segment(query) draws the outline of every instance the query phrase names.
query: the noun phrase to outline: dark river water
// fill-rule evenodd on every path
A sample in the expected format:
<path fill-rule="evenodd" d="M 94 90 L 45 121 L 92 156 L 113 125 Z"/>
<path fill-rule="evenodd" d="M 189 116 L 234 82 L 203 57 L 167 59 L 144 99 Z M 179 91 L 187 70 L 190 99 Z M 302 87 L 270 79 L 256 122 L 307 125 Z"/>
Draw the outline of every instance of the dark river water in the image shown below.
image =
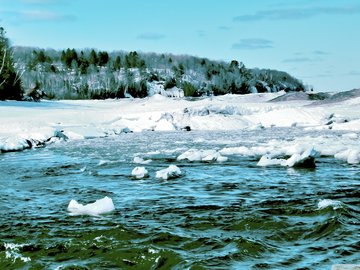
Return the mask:
<path fill-rule="evenodd" d="M 113 137 L 56 143 L 46 147 L 14 153 L 0 154 L 0 269 L 231 269 L 330 269 L 333 264 L 359 263 L 360 233 L 360 166 L 347 164 L 330 157 L 321 157 L 317 159 L 316 169 L 296 169 L 281 167 L 256 167 L 259 157 L 228 156 L 228 161 L 221 163 L 213 163 L 177 161 L 176 157 L 190 148 L 218 150 L 228 146 L 251 145 L 273 139 L 289 140 L 302 135 L 301 131 L 278 130 L 273 131 L 205 132 L 175 132 L 169 133 L 153 132 L 123 134 Z M 112 198 L 116 210 L 108 214 L 99 216 L 70 216 L 66 208 L 72 198 L 85 205 L 106 196 Z M 133 163 L 134 156 L 153 159 L 150 164 L 144 165 L 149 172 L 149 178 L 137 180 L 131 177 L 131 170 L 139 165 Z M 172 164 L 177 165 L 183 173 L 182 177 L 166 181 L 155 178 L 155 172 Z M 340 206 L 318 209 L 319 200 L 329 199 L 342 202 Z"/>

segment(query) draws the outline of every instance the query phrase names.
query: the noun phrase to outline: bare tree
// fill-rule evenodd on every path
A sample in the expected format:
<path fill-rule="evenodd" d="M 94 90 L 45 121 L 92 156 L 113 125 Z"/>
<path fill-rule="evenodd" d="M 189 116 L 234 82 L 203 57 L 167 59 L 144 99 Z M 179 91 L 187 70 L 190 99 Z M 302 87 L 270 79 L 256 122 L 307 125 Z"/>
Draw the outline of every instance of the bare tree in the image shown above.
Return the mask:
<path fill-rule="evenodd" d="M 0 77 L 1 79 L 1 75 L 3 71 L 5 64 L 6 55 L 7 51 L 5 47 L 3 50 L 4 52 L 3 56 L 2 63 L 0 70 Z M 1 83 L 0 81 L 0 88 L 6 81 L 5 77 Z"/>

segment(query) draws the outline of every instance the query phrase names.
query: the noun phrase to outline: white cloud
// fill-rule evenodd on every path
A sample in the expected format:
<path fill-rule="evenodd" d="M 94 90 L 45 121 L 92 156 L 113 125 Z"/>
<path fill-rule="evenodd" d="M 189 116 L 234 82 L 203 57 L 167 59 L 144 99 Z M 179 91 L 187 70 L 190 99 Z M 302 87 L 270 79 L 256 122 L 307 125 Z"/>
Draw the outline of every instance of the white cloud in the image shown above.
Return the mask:
<path fill-rule="evenodd" d="M 19 13 L 24 20 L 31 21 L 71 21 L 76 19 L 75 16 L 71 15 L 67 15 L 61 14 L 55 12 L 43 10 L 27 10 L 29 11 L 25 11 L 19 12 Z"/>
<path fill-rule="evenodd" d="M 269 40 L 265 39 L 257 38 L 251 38 L 247 39 L 242 39 L 238 42 L 234 43 L 232 46 L 233 49 L 246 49 L 250 50 L 263 49 L 273 48 L 273 42 Z"/>
<path fill-rule="evenodd" d="M 244 22 L 248 21 L 271 20 L 289 20 L 304 19 L 318 16 L 323 15 L 343 15 L 360 14 L 360 6 L 346 6 L 344 7 L 317 7 L 297 8 L 275 9 L 264 10 L 251 14 L 247 14 L 234 17 L 234 21 L 240 21 Z"/>
<path fill-rule="evenodd" d="M 68 1 L 66 0 L 21 0 L 21 2 L 28 4 L 49 4 L 60 3 L 64 3 Z"/>

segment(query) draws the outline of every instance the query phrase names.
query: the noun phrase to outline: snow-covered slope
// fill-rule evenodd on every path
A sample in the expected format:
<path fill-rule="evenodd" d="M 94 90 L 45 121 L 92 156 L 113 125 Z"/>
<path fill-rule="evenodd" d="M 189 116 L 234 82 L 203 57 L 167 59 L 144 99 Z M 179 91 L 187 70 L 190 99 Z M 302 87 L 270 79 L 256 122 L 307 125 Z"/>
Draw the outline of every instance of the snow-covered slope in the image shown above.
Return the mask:
<path fill-rule="evenodd" d="M 342 97 L 340 101 L 326 102 L 321 102 L 304 99 L 297 100 L 271 101 L 284 94 L 284 92 L 275 93 L 240 95 L 228 95 L 190 100 L 174 98 L 170 98 L 155 94 L 154 96 L 143 99 L 100 100 L 66 101 L 43 101 L 38 103 L 5 101 L 0 103 L 0 148 L 1 152 L 22 150 L 28 148 L 39 146 L 59 140 L 93 138 L 114 135 L 124 132 L 140 132 L 145 130 L 162 131 L 185 130 L 226 130 L 261 129 L 274 127 L 294 127 L 315 130 L 327 129 L 351 131 L 357 139 L 360 131 L 360 97 L 354 97 L 347 99 Z"/>

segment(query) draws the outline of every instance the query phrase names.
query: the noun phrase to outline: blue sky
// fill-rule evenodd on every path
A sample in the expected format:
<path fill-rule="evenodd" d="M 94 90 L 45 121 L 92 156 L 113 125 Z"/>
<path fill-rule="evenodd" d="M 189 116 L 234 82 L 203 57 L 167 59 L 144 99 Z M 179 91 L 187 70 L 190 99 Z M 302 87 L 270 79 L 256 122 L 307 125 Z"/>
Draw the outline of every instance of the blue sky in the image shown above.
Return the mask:
<path fill-rule="evenodd" d="M 185 54 L 227 61 L 234 59 L 241 61 L 248 67 L 270 68 L 286 71 L 320 91 L 342 91 L 360 87 L 360 35 L 358 30 L 360 23 L 360 0 L 354 0 L 229 0 L 104 0 L 100 1 L 72 0 L 0 0 L 0 25 L 4 27 L 13 45 L 19 45 L 61 49 L 66 48 L 97 48 L 103 50 L 117 50 Z"/>

